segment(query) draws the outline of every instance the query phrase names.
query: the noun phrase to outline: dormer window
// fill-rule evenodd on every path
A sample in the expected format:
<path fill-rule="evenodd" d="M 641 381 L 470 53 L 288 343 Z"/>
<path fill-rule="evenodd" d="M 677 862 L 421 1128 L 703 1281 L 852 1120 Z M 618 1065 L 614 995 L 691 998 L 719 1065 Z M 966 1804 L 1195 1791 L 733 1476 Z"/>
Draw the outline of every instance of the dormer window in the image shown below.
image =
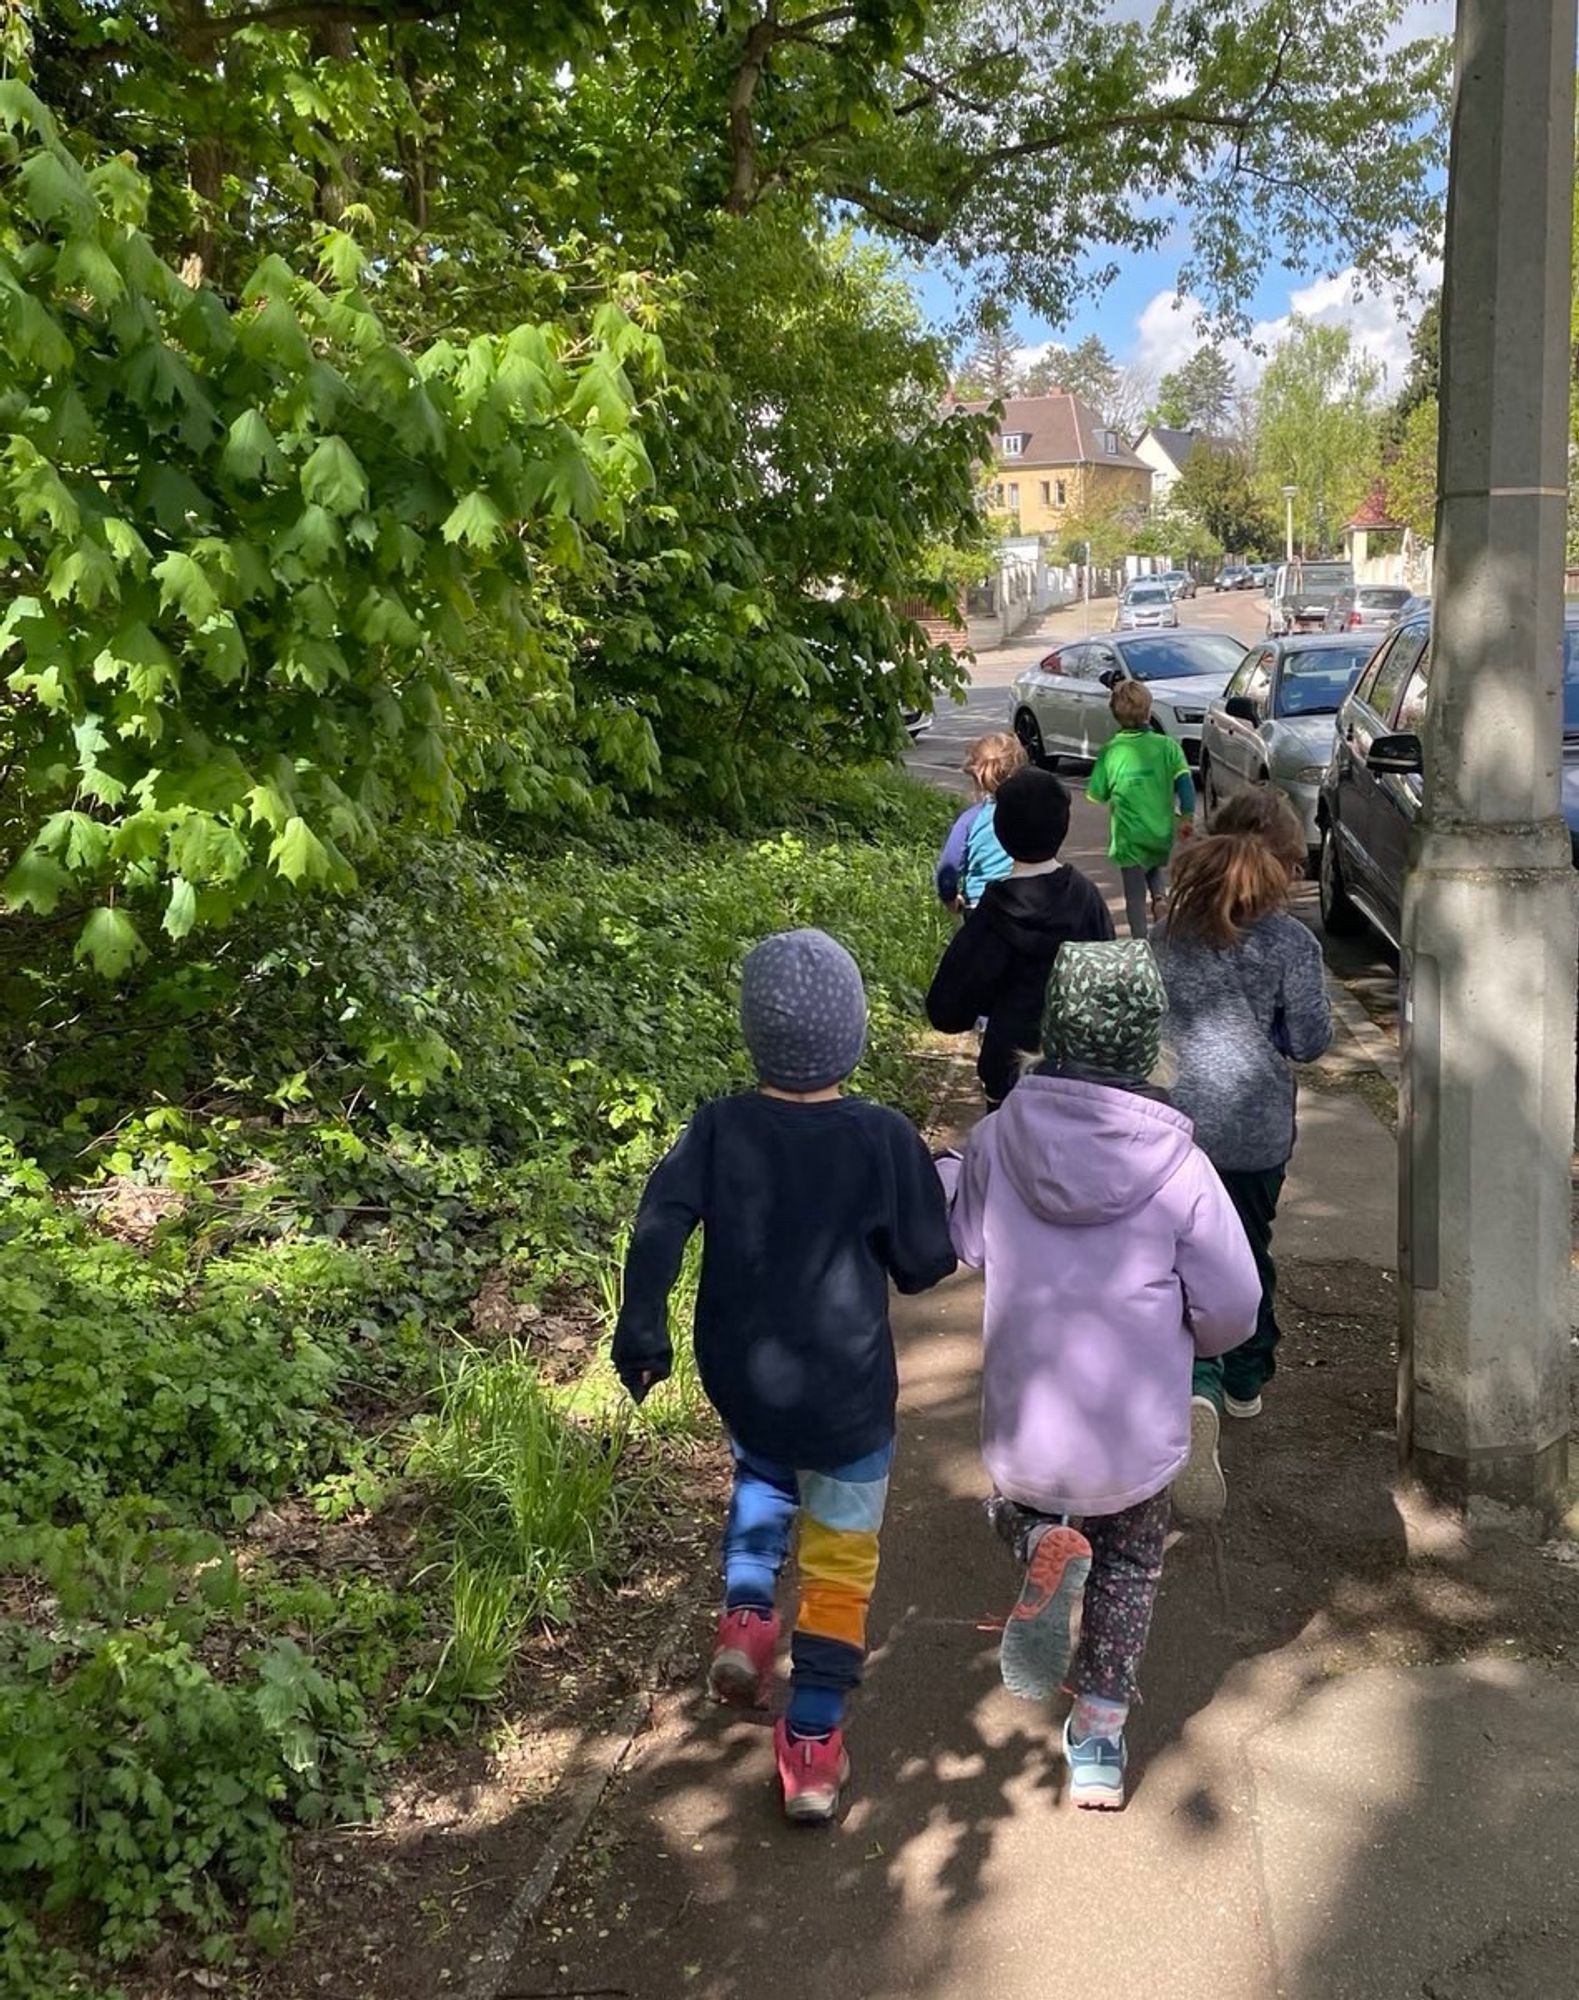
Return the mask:
<path fill-rule="evenodd" d="M 1117 431 L 1109 430 L 1105 432 L 1105 447 L 1107 455 L 1116 456 L 1119 450 L 1119 439 Z"/>
<path fill-rule="evenodd" d="M 999 438 L 1002 455 L 1006 458 L 1021 458 L 1026 440 L 1026 433 L 1006 433 Z"/>

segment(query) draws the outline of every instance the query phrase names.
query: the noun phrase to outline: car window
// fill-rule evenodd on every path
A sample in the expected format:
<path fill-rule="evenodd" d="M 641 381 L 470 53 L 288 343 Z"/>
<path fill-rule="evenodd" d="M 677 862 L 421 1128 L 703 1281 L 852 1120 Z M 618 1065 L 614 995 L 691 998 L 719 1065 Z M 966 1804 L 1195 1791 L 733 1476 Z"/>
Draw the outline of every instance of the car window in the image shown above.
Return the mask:
<path fill-rule="evenodd" d="M 1336 713 L 1358 674 L 1372 655 L 1368 642 L 1349 646 L 1294 649 L 1285 655 L 1275 698 L 1275 713 L 1280 718 Z"/>
<path fill-rule="evenodd" d="M 1375 609 L 1399 610 L 1408 602 L 1410 594 L 1405 587 L 1365 586 L 1352 593 L 1344 593 L 1355 596 L 1362 606 Z"/>
<path fill-rule="evenodd" d="M 1356 685 L 1355 699 L 1375 708 L 1374 693 L 1379 679 L 1399 645 L 1406 642 L 1409 635 L 1400 630 L 1395 636 L 1384 641 Z"/>
<path fill-rule="evenodd" d="M 1085 649 L 1085 662 L 1082 672 L 1084 678 L 1099 678 L 1101 674 L 1120 667 L 1121 663 L 1116 653 L 1106 646 L 1094 644 Z"/>
<path fill-rule="evenodd" d="M 1224 684 L 1245 659 L 1245 645 L 1225 632 L 1167 632 L 1127 635 L 1121 649 L 1125 665 L 1132 676 L 1144 681 L 1201 675 L 1221 676 Z"/>
<path fill-rule="evenodd" d="M 1328 564 L 1312 563 L 1299 566 L 1291 579 L 1295 588 L 1300 591 L 1339 588 L 1353 584 L 1352 568 L 1347 564 Z"/>
<path fill-rule="evenodd" d="M 1427 628 L 1410 628 L 1400 633 L 1373 684 L 1368 703 L 1379 719 L 1385 721 L 1391 712 L 1396 699 L 1425 650 L 1428 634 Z"/>
<path fill-rule="evenodd" d="M 1399 708 L 1395 727 L 1398 732 L 1418 735 L 1423 729 L 1426 713 L 1431 660 L 1428 648 L 1421 656 L 1410 676 Z"/>
<path fill-rule="evenodd" d="M 1255 707 L 1259 715 L 1265 716 L 1275 655 L 1269 649 L 1263 649 L 1250 661 L 1250 674 L 1242 693 Z"/>
<path fill-rule="evenodd" d="M 1126 593 L 1126 600 L 1132 604 L 1146 604 L 1166 602 L 1169 594 L 1166 587 L 1160 584 L 1132 586 Z"/>
<path fill-rule="evenodd" d="M 1225 697 L 1242 694 L 1256 663 L 1256 655 L 1247 652 L 1244 660 L 1224 690 Z"/>
<path fill-rule="evenodd" d="M 1080 649 L 1076 647 L 1066 647 L 1053 651 L 1042 657 L 1038 664 L 1038 671 L 1050 676 L 1068 676 L 1079 670 L 1075 664 Z"/>

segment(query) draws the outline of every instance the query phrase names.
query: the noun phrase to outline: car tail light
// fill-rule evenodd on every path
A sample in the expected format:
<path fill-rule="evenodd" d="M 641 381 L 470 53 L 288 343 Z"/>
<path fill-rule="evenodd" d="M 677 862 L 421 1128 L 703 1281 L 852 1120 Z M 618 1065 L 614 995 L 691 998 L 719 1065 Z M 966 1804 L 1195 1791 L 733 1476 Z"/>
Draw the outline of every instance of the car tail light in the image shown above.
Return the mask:
<path fill-rule="evenodd" d="M 1363 623 L 1362 615 L 1358 609 L 1353 609 L 1350 614 L 1347 622 L 1350 629 L 1360 628 Z"/>

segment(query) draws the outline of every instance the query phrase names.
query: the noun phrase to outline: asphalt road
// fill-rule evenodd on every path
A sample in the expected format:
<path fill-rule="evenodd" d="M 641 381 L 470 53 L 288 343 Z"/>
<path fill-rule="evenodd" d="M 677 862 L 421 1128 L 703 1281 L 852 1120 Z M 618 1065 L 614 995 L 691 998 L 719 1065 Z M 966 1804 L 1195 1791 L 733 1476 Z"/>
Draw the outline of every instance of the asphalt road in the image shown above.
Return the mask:
<path fill-rule="evenodd" d="M 981 654 L 971 669 L 964 701 L 940 704 L 932 729 L 913 746 L 907 761 L 916 774 L 966 798 L 970 788 L 961 768 L 969 744 L 982 733 L 1011 726 L 1013 680 L 1058 642 L 1109 629 L 1114 611 L 1112 598 L 1044 616 L 1004 646 Z M 1396 1033 L 1398 960 L 1380 940 L 1368 934 L 1354 940 L 1324 937 L 1313 882 L 1296 889 L 1293 911 L 1321 937 L 1329 969 L 1353 994 L 1379 1026 Z M 1122 928 L 1122 897 L 1117 872 L 1106 859 L 1107 814 L 1080 796 L 1077 774 L 1066 766 L 1063 773 L 1077 793 L 1066 857 L 1099 882 Z M 1202 594 L 1180 606 L 1182 625 L 1232 633 L 1247 644 L 1265 633 L 1265 601 L 1259 593 Z"/>

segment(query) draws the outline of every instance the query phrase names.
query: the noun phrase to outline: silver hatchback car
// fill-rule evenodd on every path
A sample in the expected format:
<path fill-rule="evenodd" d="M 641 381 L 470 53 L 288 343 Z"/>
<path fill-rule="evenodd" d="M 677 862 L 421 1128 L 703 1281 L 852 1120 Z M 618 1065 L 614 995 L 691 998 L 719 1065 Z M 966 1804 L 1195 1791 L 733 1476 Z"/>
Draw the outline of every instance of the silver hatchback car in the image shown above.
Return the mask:
<path fill-rule="evenodd" d="M 1201 733 L 1201 788 L 1208 817 L 1224 800 L 1256 785 L 1270 784 L 1283 791 L 1301 820 L 1312 862 L 1321 847 L 1317 816 L 1318 792 L 1332 750 L 1337 712 L 1376 646 L 1376 635 L 1357 631 L 1347 635 L 1292 635 L 1253 645 L 1219 699 L 1210 704 Z"/>
<path fill-rule="evenodd" d="M 1179 621 L 1174 591 L 1161 580 L 1141 579 L 1128 583 L 1118 602 L 1112 629 L 1116 631 L 1178 627 Z"/>

